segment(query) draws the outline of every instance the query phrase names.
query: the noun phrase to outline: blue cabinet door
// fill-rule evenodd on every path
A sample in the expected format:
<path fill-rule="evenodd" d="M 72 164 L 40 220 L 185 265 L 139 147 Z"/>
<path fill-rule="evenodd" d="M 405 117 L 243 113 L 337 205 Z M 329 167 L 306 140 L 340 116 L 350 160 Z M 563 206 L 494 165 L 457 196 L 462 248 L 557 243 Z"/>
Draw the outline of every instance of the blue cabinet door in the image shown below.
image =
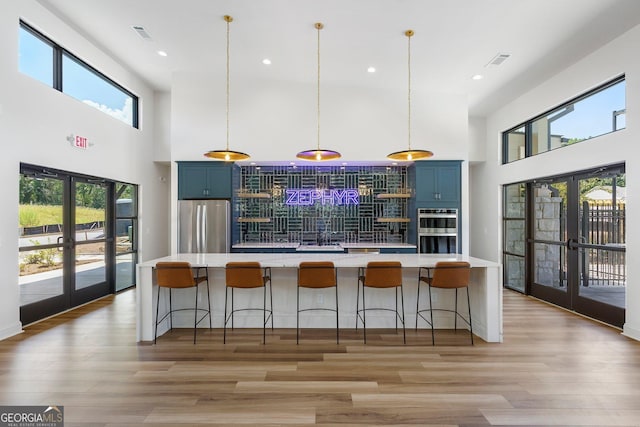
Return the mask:
<path fill-rule="evenodd" d="M 461 183 L 460 174 L 460 161 L 426 161 L 426 162 L 415 162 L 415 175 L 416 203 L 423 205 L 426 203 L 430 206 L 437 207 L 445 206 L 448 207 L 457 207 L 460 203 L 460 187 Z"/>
<path fill-rule="evenodd" d="M 179 162 L 178 167 L 178 199 L 230 199 L 232 194 L 232 164 L 220 163 L 196 162 Z"/>

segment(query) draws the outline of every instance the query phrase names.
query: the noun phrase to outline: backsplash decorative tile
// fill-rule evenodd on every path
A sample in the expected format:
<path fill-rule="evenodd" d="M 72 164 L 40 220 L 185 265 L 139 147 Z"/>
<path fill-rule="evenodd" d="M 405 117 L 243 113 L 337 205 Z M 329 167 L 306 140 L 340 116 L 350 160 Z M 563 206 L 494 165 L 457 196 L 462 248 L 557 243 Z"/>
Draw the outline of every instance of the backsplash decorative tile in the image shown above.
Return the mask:
<path fill-rule="evenodd" d="M 327 244 L 339 242 L 386 243 L 405 243 L 408 217 L 407 202 L 412 192 L 407 183 L 407 168 L 403 166 L 240 166 L 240 186 L 233 198 L 235 219 L 239 230 L 240 241 L 244 243 L 265 242 L 298 242 L 302 244 Z"/>

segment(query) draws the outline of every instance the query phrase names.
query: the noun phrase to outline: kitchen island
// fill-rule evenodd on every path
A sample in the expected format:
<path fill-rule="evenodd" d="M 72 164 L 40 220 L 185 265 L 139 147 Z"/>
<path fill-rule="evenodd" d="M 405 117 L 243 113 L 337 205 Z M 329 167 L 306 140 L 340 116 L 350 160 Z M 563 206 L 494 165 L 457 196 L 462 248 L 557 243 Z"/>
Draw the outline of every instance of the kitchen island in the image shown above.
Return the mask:
<path fill-rule="evenodd" d="M 502 342 L 502 284 L 501 267 L 498 263 L 458 254 L 391 254 L 369 253 L 315 253 L 297 252 L 293 253 L 233 253 L 211 254 L 177 254 L 137 264 L 137 341 L 153 341 L 155 318 L 155 308 L 158 288 L 155 282 L 154 265 L 160 261 L 188 261 L 195 267 L 207 267 L 209 274 L 213 328 L 223 327 L 225 286 L 224 267 L 230 261 L 259 261 L 261 265 L 272 269 L 274 324 L 275 328 L 296 328 L 296 304 L 297 266 L 304 261 L 333 261 L 338 273 L 340 328 L 355 328 L 357 269 L 372 261 L 401 261 L 403 268 L 404 305 L 407 327 L 415 327 L 415 317 L 418 267 L 433 267 L 437 261 L 468 261 L 472 266 L 470 293 L 474 334 L 488 342 Z M 335 328 L 335 316 L 319 314 L 306 314 L 300 318 L 302 328 Z M 310 293 L 301 294 L 301 308 L 312 306 L 333 307 L 335 303 L 331 293 Z M 367 318 L 368 328 L 389 328 L 395 325 L 393 314 L 372 312 Z M 262 315 L 247 312 L 236 315 L 235 327 L 261 327 Z M 366 305 L 380 307 L 393 305 L 391 293 L 368 292 Z M 236 305 L 262 306 L 262 292 L 257 292 L 253 295 L 236 295 Z M 453 296 L 434 289 L 434 307 L 453 308 Z M 437 328 L 448 328 L 453 326 L 453 317 L 447 313 L 435 313 L 434 318 Z M 186 312 L 174 316 L 173 327 L 190 327 L 193 323 L 193 315 Z M 183 298 L 175 292 L 173 304 L 193 305 L 193 295 Z M 206 292 L 202 289 L 199 295 L 201 307 L 206 304 Z M 159 335 L 169 329 L 168 321 L 158 326 Z M 463 314 L 466 310 L 466 299 L 460 297 L 459 308 Z M 428 303 L 424 292 L 425 299 L 421 298 L 421 309 Z M 161 313 L 167 305 L 161 300 Z M 423 328 L 427 325 L 420 322 L 419 327 Z M 201 327 L 206 327 L 206 323 L 202 322 Z"/>

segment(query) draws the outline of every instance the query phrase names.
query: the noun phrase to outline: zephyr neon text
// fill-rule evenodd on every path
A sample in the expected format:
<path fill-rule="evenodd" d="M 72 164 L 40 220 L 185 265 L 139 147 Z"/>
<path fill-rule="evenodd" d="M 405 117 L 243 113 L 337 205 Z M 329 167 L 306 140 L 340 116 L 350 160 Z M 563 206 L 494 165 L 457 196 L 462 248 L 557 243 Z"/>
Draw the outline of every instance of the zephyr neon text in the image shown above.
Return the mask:
<path fill-rule="evenodd" d="M 313 205 L 317 203 L 333 205 L 359 205 L 359 195 L 358 191 L 354 189 L 336 190 L 315 190 L 289 189 L 286 192 L 286 205 L 300 205 L 302 206 Z"/>

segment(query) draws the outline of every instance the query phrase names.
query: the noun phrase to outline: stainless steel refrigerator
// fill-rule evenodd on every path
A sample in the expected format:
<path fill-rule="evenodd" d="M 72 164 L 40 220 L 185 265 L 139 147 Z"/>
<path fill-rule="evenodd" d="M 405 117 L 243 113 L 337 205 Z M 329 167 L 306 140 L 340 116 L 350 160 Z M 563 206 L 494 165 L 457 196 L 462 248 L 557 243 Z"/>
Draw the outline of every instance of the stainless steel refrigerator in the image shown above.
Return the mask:
<path fill-rule="evenodd" d="M 178 253 L 230 253 L 230 202 L 225 200 L 178 200 Z"/>

